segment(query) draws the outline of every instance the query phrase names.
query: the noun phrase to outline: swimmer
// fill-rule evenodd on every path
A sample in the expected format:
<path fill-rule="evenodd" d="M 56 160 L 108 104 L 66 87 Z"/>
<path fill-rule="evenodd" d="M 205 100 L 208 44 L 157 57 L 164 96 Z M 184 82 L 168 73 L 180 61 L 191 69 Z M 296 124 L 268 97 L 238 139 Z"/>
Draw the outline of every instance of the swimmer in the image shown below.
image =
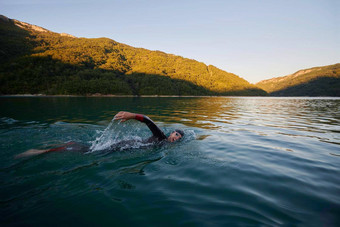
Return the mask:
<path fill-rule="evenodd" d="M 115 115 L 114 120 L 121 120 L 121 122 L 124 122 L 128 120 L 133 119 L 137 120 L 146 124 L 152 133 L 154 135 L 147 140 L 149 142 L 154 142 L 158 141 L 158 142 L 166 140 L 169 142 L 174 142 L 180 139 L 184 136 L 184 132 L 182 130 L 178 129 L 177 129 L 170 134 L 169 137 L 166 137 L 162 130 L 148 117 L 144 115 L 122 111 Z"/>
<path fill-rule="evenodd" d="M 133 119 L 137 120 L 141 122 L 145 123 L 152 133 L 152 136 L 142 142 L 146 144 L 155 143 L 174 142 L 180 140 L 184 135 L 183 130 L 177 129 L 175 130 L 167 137 L 161 129 L 148 117 L 144 115 L 122 111 L 121 111 L 115 115 L 114 120 L 119 120 L 122 122 Z M 31 149 L 15 156 L 15 158 L 28 157 L 26 156 L 36 155 L 49 152 L 58 151 L 76 151 L 85 152 L 89 151 L 89 146 L 84 145 L 74 142 L 70 142 L 55 148 L 42 150 L 36 149 Z M 120 145 L 121 147 L 134 142 L 132 139 L 128 141 L 122 141 L 117 144 L 114 144 L 109 150 L 113 150 L 117 149 Z"/>

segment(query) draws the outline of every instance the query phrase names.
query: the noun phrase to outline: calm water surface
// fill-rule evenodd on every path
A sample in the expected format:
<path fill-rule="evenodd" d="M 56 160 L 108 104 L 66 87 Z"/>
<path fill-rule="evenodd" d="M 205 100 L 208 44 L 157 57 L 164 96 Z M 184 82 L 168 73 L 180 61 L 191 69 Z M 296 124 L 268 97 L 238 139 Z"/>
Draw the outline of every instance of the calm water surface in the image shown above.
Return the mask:
<path fill-rule="evenodd" d="M 144 98 L 0 97 L 0 175 L 1 223 L 6 225 L 47 226 L 66 225 L 92 226 L 97 225 L 120 226 L 124 225 L 137 226 L 274 226 L 280 225 L 340 226 L 340 99 L 332 98 L 228 98 L 224 97 L 190 98 Z M 120 109 L 149 115 L 167 134 L 176 128 L 184 129 L 186 136 L 182 141 L 161 147 L 141 148 L 137 146 L 117 152 L 104 153 L 95 149 L 88 153 L 68 152 L 53 152 L 27 158 L 15 159 L 14 156 L 32 148 L 45 148 L 71 141 L 81 142 L 89 145 L 104 146 L 123 139 L 141 139 L 151 135 L 144 124 L 134 121 L 110 124 L 113 117 Z"/>

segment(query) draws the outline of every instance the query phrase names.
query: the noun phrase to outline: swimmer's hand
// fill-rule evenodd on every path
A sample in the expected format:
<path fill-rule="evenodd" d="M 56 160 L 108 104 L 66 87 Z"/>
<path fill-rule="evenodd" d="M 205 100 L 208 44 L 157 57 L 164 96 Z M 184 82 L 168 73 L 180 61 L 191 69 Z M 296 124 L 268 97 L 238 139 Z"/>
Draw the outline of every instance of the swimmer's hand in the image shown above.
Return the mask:
<path fill-rule="evenodd" d="M 114 120 L 121 120 L 121 122 L 124 122 L 131 119 L 135 119 L 136 114 L 128 112 L 122 111 L 121 111 L 115 115 Z"/>

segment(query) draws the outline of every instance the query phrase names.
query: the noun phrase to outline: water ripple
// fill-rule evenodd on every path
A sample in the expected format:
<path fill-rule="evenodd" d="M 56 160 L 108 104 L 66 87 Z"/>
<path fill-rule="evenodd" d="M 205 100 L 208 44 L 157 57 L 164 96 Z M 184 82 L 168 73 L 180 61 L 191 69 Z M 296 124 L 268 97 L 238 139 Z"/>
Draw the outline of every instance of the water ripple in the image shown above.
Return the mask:
<path fill-rule="evenodd" d="M 189 98 L 87 98 L 20 99 L 0 98 L 0 102 L 5 103 L 0 120 L 0 181 L 0 198 L 4 223 L 19 225 L 55 224 L 49 218 L 51 213 L 59 217 L 60 224 L 68 225 L 72 223 L 126 226 L 140 225 L 151 226 L 157 225 L 168 226 L 188 225 L 197 226 L 276 226 L 280 225 L 295 226 L 338 226 L 340 210 L 340 161 L 339 157 L 340 143 L 340 99 L 328 98 L 313 98 L 197 97 Z M 144 138 L 150 135 L 149 130 L 141 123 L 131 121 L 126 124 L 110 124 L 113 116 L 119 109 L 148 115 L 168 134 L 175 128 L 183 128 L 186 134 L 181 142 L 161 147 L 133 147 L 117 152 L 102 152 L 102 148 L 124 138 Z M 13 159 L 14 156 L 29 149 L 49 148 L 69 141 L 74 141 L 95 147 L 95 151 L 84 154 L 76 152 L 52 152 L 27 159 Z"/>

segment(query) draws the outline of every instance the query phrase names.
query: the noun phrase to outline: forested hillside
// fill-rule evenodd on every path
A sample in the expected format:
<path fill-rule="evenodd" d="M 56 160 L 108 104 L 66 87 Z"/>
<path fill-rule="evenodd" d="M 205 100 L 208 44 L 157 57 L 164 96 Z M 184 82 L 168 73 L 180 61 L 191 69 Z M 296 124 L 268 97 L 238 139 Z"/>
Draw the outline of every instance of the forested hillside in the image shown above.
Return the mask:
<path fill-rule="evenodd" d="M 197 61 L 157 51 L 152 51 L 140 48 L 136 48 L 105 38 L 90 39 L 84 38 L 78 38 L 65 34 L 55 33 L 39 27 L 1 16 L 0 21 L 0 94 L 85 94 L 146 95 L 267 95 L 264 91 L 235 75 Z"/>
<path fill-rule="evenodd" d="M 279 77 L 267 80 L 261 81 L 255 85 L 263 89 L 273 96 L 340 96 L 340 64 L 332 65 L 301 70 L 291 75 L 283 77 Z"/>

